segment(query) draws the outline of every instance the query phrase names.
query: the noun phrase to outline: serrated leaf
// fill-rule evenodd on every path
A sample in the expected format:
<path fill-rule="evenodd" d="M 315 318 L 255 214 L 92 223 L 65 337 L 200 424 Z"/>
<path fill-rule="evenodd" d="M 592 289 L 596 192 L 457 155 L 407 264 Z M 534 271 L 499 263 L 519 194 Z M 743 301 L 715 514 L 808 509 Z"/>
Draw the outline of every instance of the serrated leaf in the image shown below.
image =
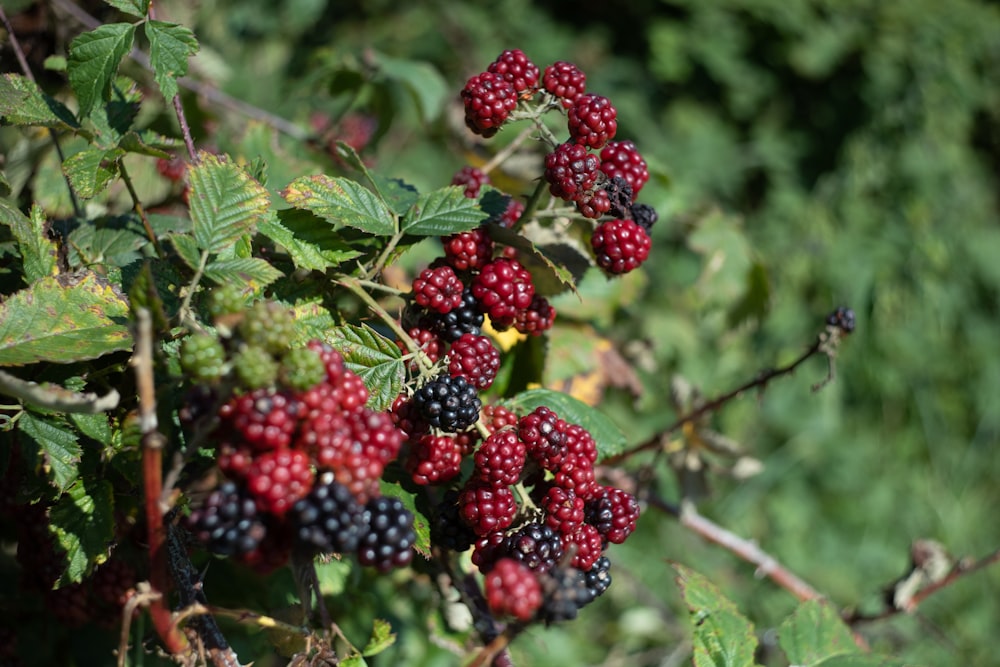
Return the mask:
<path fill-rule="evenodd" d="M 121 149 L 104 150 L 97 148 L 91 148 L 79 152 L 66 159 L 63 163 L 63 170 L 75 192 L 83 199 L 90 199 L 103 192 L 108 183 L 117 173 L 117 160 L 126 152 Z"/>
<path fill-rule="evenodd" d="M 150 0 L 104 0 L 110 5 L 124 12 L 141 18 L 146 16 Z"/>
<path fill-rule="evenodd" d="M 68 415 L 70 419 L 80 432 L 95 441 L 103 444 L 107 444 L 111 442 L 113 436 L 111 427 L 108 421 L 108 417 L 106 413 L 90 414 L 82 414 L 72 413 Z"/>
<path fill-rule="evenodd" d="M 166 100 L 173 100 L 178 91 L 177 78 L 184 76 L 188 70 L 188 58 L 198 51 L 199 45 L 194 33 L 186 27 L 177 24 L 154 20 L 145 22 L 145 32 L 150 42 L 150 63 L 154 70 L 154 77 Z"/>
<path fill-rule="evenodd" d="M 66 552 L 68 567 L 60 581 L 61 585 L 81 581 L 92 565 L 106 558 L 107 547 L 114 537 L 113 504 L 113 489 L 111 483 L 106 480 L 89 477 L 78 479 L 57 502 L 50 511 L 50 529 L 55 535 L 59 543 Z"/>
<path fill-rule="evenodd" d="M 297 339 L 293 342 L 303 344 L 315 339 L 322 340 L 335 326 L 334 318 L 327 309 L 322 306 L 320 302 L 314 301 L 312 302 L 298 303 L 292 309 Z"/>
<path fill-rule="evenodd" d="M 82 450 L 76 434 L 65 425 L 54 420 L 25 411 L 18 421 L 18 428 L 21 434 L 34 444 L 43 460 L 49 479 L 61 493 L 78 478 L 78 465 L 82 456 Z"/>
<path fill-rule="evenodd" d="M 678 574 L 676 580 L 686 605 L 693 614 L 701 610 L 712 611 L 725 611 L 737 614 L 739 613 L 737 606 L 730 600 L 710 581 L 702 574 L 678 563 L 670 563 Z"/>
<path fill-rule="evenodd" d="M 362 377 L 370 393 L 368 404 L 372 409 L 380 411 L 388 408 L 401 391 L 405 375 L 405 365 L 401 359 L 402 353 L 397 345 L 368 326 L 348 324 L 334 329 L 328 333 L 327 341 L 343 355 L 346 367 Z"/>
<path fill-rule="evenodd" d="M 54 275 L 58 272 L 58 259 L 56 245 L 48 238 L 46 221 L 42 209 L 36 205 L 32 207 L 30 218 L 23 215 L 15 206 L 5 199 L 0 199 L 0 223 L 9 227 L 17 244 L 17 248 L 21 256 L 25 282 L 30 284 L 42 278 Z"/>
<path fill-rule="evenodd" d="M 68 76 L 79 103 L 79 117 L 86 117 L 99 100 L 108 98 L 111 84 L 121 60 L 132 48 L 136 26 L 126 23 L 104 24 L 92 31 L 83 33 L 71 41 L 68 64 Z"/>
<path fill-rule="evenodd" d="M 79 126 L 71 111 L 60 102 L 44 94 L 34 82 L 18 74 L 7 73 L 0 77 L 0 116 L 10 123 L 16 125 L 24 125 L 41 126 L 67 130 L 77 130 Z"/>
<path fill-rule="evenodd" d="M 619 427 L 609 418 L 600 411 L 573 397 L 561 392 L 541 388 L 523 391 L 512 398 L 503 401 L 507 406 L 523 414 L 531 411 L 540 406 L 546 406 L 555 412 L 561 418 L 570 423 L 574 423 L 586 429 L 594 437 L 600 459 L 620 453 L 625 447 L 626 437 Z"/>
<path fill-rule="evenodd" d="M 416 535 L 416 541 L 413 549 L 426 558 L 431 558 L 430 525 L 428 520 L 417 507 L 415 495 L 404 489 L 397 483 L 380 480 L 380 491 L 382 495 L 394 497 L 400 499 L 405 508 L 414 515 L 414 528 Z"/>
<path fill-rule="evenodd" d="M 859 653 L 858 648 L 849 629 L 844 623 L 834 608 L 827 601 L 809 600 L 801 604 L 790 617 L 783 622 L 779 630 L 779 642 L 792 665 L 813 666 L 825 659 L 837 655 Z"/>
<path fill-rule="evenodd" d="M 69 261 L 72 266 L 101 264 L 122 267 L 142 258 L 139 250 L 149 243 L 145 235 L 139 232 L 139 224 L 137 219 L 131 216 L 124 216 L 103 221 L 100 227 L 95 224 L 85 224 L 72 231 L 69 237 Z"/>
<path fill-rule="evenodd" d="M 395 643 L 396 636 L 392 631 L 391 625 L 383 619 L 375 618 L 371 635 L 361 654 L 367 657 L 377 655 Z"/>
<path fill-rule="evenodd" d="M 169 237 L 172 244 L 180 257 L 189 268 L 195 270 L 199 267 L 200 263 L 201 252 L 198 245 L 193 236 L 186 234 L 174 234 Z"/>
<path fill-rule="evenodd" d="M 189 200 L 194 236 L 199 248 L 215 253 L 225 250 L 244 234 L 253 234 L 258 223 L 266 217 L 270 203 L 267 190 L 251 178 L 245 170 L 224 157 L 202 152 L 200 156 L 201 163 L 188 169 Z"/>
<path fill-rule="evenodd" d="M 357 243 L 352 244 L 345 239 L 337 229 L 312 212 L 304 209 L 290 208 L 278 211 L 276 216 L 281 224 L 289 229 L 295 237 L 303 243 L 314 246 L 319 252 L 324 260 L 335 266 L 361 255 L 361 251 L 355 247 Z"/>
<path fill-rule="evenodd" d="M 0 366 L 16 366 L 43 361 L 66 363 L 95 358 L 112 352 L 131 349 L 132 340 L 128 325 L 128 304 L 123 295 L 92 271 L 41 278 L 28 288 L 11 295 L 0 307 Z"/>
<path fill-rule="evenodd" d="M 247 258 L 218 259 L 208 264 L 205 269 L 205 275 L 217 284 L 236 283 L 250 287 L 255 291 L 281 278 L 284 274 L 262 258 Z"/>
<path fill-rule="evenodd" d="M 425 236 L 446 236 L 451 234 L 476 228 L 490 216 L 482 210 L 477 200 L 466 197 L 462 186 L 448 186 L 420 196 L 407 212 L 401 223 L 401 231 L 410 234 Z"/>
<path fill-rule="evenodd" d="M 396 230 L 395 217 L 389 208 L 375 193 L 350 179 L 320 175 L 298 177 L 279 194 L 292 206 L 309 211 L 336 226 L 348 226 L 376 236 L 392 236 Z"/>
<path fill-rule="evenodd" d="M 737 609 L 735 605 L 719 591 L 717 587 L 701 574 L 675 562 L 673 566 L 678 574 L 677 581 L 686 605 L 689 609 L 694 627 L 694 663 L 696 667 L 744 667 L 754 665 L 754 656 L 757 644 L 752 625 Z"/>
<path fill-rule="evenodd" d="M 164 149 L 174 147 L 176 142 L 168 138 L 150 131 L 136 131 L 132 130 L 125 133 L 118 142 L 118 147 L 127 152 L 159 158 L 170 158 L 170 153 Z"/>
<path fill-rule="evenodd" d="M 285 227 L 275 218 L 270 218 L 258 224 L 258 232 L 284 248 L 288 253 L 297 268 L 311 270 L 322 271 L 334 265 L 326 259 L 318 246 L 297 238 L 291 231 Z"/>

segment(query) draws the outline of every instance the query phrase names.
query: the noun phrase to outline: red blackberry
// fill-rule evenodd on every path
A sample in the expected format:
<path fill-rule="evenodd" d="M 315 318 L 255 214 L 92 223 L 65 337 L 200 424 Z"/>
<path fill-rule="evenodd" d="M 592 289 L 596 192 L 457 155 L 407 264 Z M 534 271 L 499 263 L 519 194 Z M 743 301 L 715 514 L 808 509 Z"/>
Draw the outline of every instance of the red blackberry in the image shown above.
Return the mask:
<path fill-rule="evenodd" d="M 177 182 L 182 180 L 185 174 L 186 164 L 183 159 L 176 155 L 172 155 L 168 158 L 158 158 L 156 165 L 157 172 L 171 182 Z"/>
<path fill-rule="evenodd" d="M 475 476 L 485 482 L 495 486 L 516 484 L 524 468 L 526 457 L 526 451 L 524 443 L 518 438 L 516 431 L 507 429 L 495 432 L 486 439 L 475 453 Z"/>
<path fill-rule="evenodd" d="M 405 440 L 417 440 L 421 435 L 426 433 L 430 428 L 428 424 L 422 420 L 413 407 L 410 399 L 408 396 L 401 394 L 394 400 L 389 414 L 392 418 L 396 426 L 402 433 Z"/>
<path fill-rule="evenodd" d="M 256 572 L 262 574 L 268 574 L 285 565 L 290 558 L 293 539 L 289 532 L 289 525 L 283 521 L 270 521 L 268 525 L 268 531 L 260 545 L 255 550 L 236 557 L 239 562 L 251 568 Z"/>
<path fill-rule="evenodd" d="M 575 64 L 563 61 L 558 61 L 545 68 L 543 76 L 543 85 L 546 91 L 557 97 L 561 98 L 564 106 L 569 106 L 581 95 L 585 92 L 586 84 L 586 76 Z"/>
<path fill-rule="evenodd" d="M 531 274 L 518 261 L 500 257 L 487 264 L 473 280 L 472 293 L 484 313 L 488 314 L 494 327 L 500 329 L 511 325 L 519 312 L 529 307 L 535 294 Z"/>
<path fill-rule="evenodd" d="M 484 316 L 480 309 L 479 303 L 473 293 L 471 287 L 467 287 L 462 294 L 462 302 L 460 306 L 445 314 L 430 312 L 420 320 L 421 325 L 437 333 L 445 342 L 453 342 L 466 333 L 480 335 L 484 320 Z"/>
<path fill-rule="evenodd" d="M 416 542 L 413 513 L 407 510 L 400 499 L 386 495 L 370 499 L 365 507 L 365 514 L 368 520 L 368 530 L 362 539 L 357 550 L 358 561 L 363 565 L 373 566 L 381 572 L 387 572 L 393 568 L 408 565 L 413 559 L 413 547 Z"/>
<path fill-rule="evenodd" d="M 259 510 L 280 517 L 297 501 L 307 495 L 313 484 L 314 474 L 310 466 L 309 457 L 302 451 L 284 449 L 270 452 L 257 456 L 248 472 L 247 479 L 248 489 L 255 499 Z"/>
<path fill-rule="evenodd" d="M 501 558 L 485 578 L 484 587 L 487 604 L 493 613 L 500 616 L 511 616 L 523 622 L 530 621 L 542 602 L 542 593 L 541 586 L 534 572 L 512 558 Z"/>
<path fill-rule="evenodd" d="M 484 226 L 475 229 L 450 235 L 442 239 L 445 259 L 455 270 L 460 271 L 479 270 L 491 260 L 493 255 L 494 245 Z"/>
<path fill-rule="evenodd" d="M 477 536 L 459 514 L 459 490 L 449 489 L 445 493 L 441 501 L 435 506 L 430 528 L 430 539 L 436 545 L 459 552 L 468 550 L 477 540 Z"/>
<path fill-rule="evenodd" d="M 600 485 L 596 482 L 593 464 L 584 457 L 566 454 L 560 462 L 554 478 L 555 485 L 574 492 L 586 501 L 600 493 Z"/>
<path fill-rule="evenodd" d="M 552 570 L 543 586 L 544 596 L 542 606 L 539 611 L 539 617 L 548 624 L 562 621 L 571 620 L 577 617 L 579 609 L 593 601 L 595 596 L 588 586 L 586 575 L 582 571 L 572 567 L 557 567 Z"/>
<path fill-rule="evenodd" d="M 604 547 L 604 540 L 602 536 L 594 526 L 585 523 L 580 525 L 571 533 L 562 535 L 566 551 L 571 549 L 575 550 L 570 566 L 586 571 L 590 569 L 601 555 Z"/>
<path fill-rule="evenodd" d="M 540 523 L 528 523 L 507 537 L 502 548 L 505 555 L 523 564 L 535 573 L 545 573 L 555 567 L 564 552 L 564 547 L 562 539 L 558 533 L 548 526 Z"/>
<path fill-rule="evenodd" d="M 497 131 L 517 105 L 518 96 L 512 84 L 501 75 L 490 72 L 483 72 L 472 77 L 468 80 L 461 93 L 465 109 L 465 121 L 468 128 L 475 133 L 487 138 L 492 137 Z"/>
<path fill-rule="evenodd" d="M 595 527 L 603 537 L 612 543 L 619 544 L 624 542 L 631 533 L 635 530 L 640 511 L 638 502 L 632 494 L 612 486 L 603 486 L 598 492 L 586 505 L 586 521 Z"/>
<path fill-rule="evenodd" d="M 333 438 L 326 447 L 319 450 L 316 457 L 318 467 L 332 471 L 336 480 L 348 487 L 352 494 L 362 502 L 377 494 L 381 475 L 387 462 L 396 457 L 402 443 L 403 435 L 395 426 L 390 415 L 365 408 L 360 411 L 345 416 L 346 431 Z"/>
<path fill-rule="evenodd" d="M 552 195 L 566 201 L 576 201 L 588 193 L 594 192 L 601 177 L 599 158 L 588 151 L 586 147 L 577 143 L 568 142 L 559 145 L 546 156 L 544 176 Z"/>
<path fill-rule="evenodd" d="M 451 185 L 460 185 L 465 187 L 464 193 L 467 198 L 477 198 L 483 185 L 491 184 L 488 174 L 477 168 L 472 166 L 464 166 L 454 175 L 451 181 Z"/>
<path fill-rule="evenodd" d="M 579 195 L 576 200 L 576 208 L 583 217 L 596 220 L 611 210 L 612 204 L 608 192 L 602 188 L 597 190 L 584 192 Z"/>
<path fill-rule="evenodd" d="M 617 130 L 616 110 L 608 98 L 598 95 L 586 94 L 577 98 L 567 112 L 567 119 L 571 140 L 578 144 L 594 149 L 600 149 L 614 136 Z"/>
<path fill-rule="evenodd" d="M 513 494 L 507 486 L 496 486 L 480 481 L 469 481 L 460 493 L 459 500 L 459 514 L 477 535 L 482 536 L 505 529 L 513 523 L 517 508 Z"/>
<path fill-rule="evenodd" d="M 601 169 L 609 178 L 621 177 L 625 179 L 631 188 L 631 198 L 633 202 L 642 188 L 649 180 L 649 174 L 647 164 L 632 141 L 624 140 L 622 141 L 611 141 L 600 151 Z"/>
<path fill-rule="evenodd" d="M 481 418 L 490 433 L 494 433 L 508 426 L 516 426 L 518 422 L 519 418 L 514 412 L 503 406 L 498 404 L 492 404 L 483 407 L 481 411 Z"/>
<path fill-rule="evenodd" d="M 245 480 L 253 461 L 254 451 L 248 446 L 242 443 L 238 446 L 231 442 L 223 440 L 218 443 L 217 448 L 216 461 L 221 471 L 232 479 Z"/>
<path fill-rule="evenodd" d="M 649 232 L 658 219 L 658 215 L 655 209 L 650 205 L 639 203 L 633 203 L 630 209 L 630 213 L 628 217 L 632 219 L 644 229 Z"/>
<path fill-rule="evenodd" d="M 206 334 L 194 334 L 184 339 L 179 349 L 179 360 L 182 370 L 195 382 L 211 383 L 216 381 L 225 373 L 226 361 L 226 355 L 222 343 L 214 336 Z"/>
<path fill-rule="evenodd" d="M 497 222 L 502 226 L 509 228 L 513 227 L 519 220 L 525 208 L 525 204 L 519 200 L 511 197 L 508 202 L 504 212 Z"/>
<path fill-rule="evenodd" d="M 498 58 L 488 66 L 487 71 L 498 74 L 511 83 L 515 91 L 520 94 L 526 93 L 530 94 L 537 86 L 540 72 L 538 67 L 528 59 L 526 55 L 519 49 L 504 50 Z"/>
<path fill-rule="evenodd" d="M 607 557 L 601 556 L 585 574 L 585 579 L 589 590 L 595 599 L 606 591 L 610 585 L 612 580 L 610 573 L 610 562 Z"/>
<path fill-rule="evenodd" d="M 258 547 L 266 533 L 266 527 L 260 518 L 257 506 L 253 498 L 231 481 L 226 481 L 209 494 L 202 505 L 192 511 L 185 520 L 185 526 L 210 552 L 226 556 L 240 555 L 251 552 Z"/>
<path fill-rule="evenodd" d="M 317 353 L 322 361 L 326 370 L 328 381 L 335 385 L 339 383 L 345 370 L 342 355 L 334 348 L 329 344 L 317 339 L 308 342 L 306 347 Z"/>
<path fill-rule="evenodd" d="M 485 390 L 492 385 L 500 366 L 500 353 L 488 337 L 471 334 L 464 334 L 452 344 L 448 352 L 449 362 L 449 374 L 454 377 L 463 376 L 478 390 Z"/>
<path fill-rule="evenodd" d="M 541 508 L 545 511 L 545 523 L 554 530 L 563 535 L 570 535 L 584 522 L 585 514 L 585 503 L 583 499 L 576 496 L 575 492 L 554 485 L 548 489 L 541 503 Z"/>
<path fill-rule="evenodd" d="M 462 448 L 460 444 L 455 438 L 450 436 L 426 434 L 413 444 L 406 460 L 406 468 L 414 482 L 419 485 L 432 485 L 446 482 L 456 477 L 461 473 L 462 453 Z"/>
<path fill-rule="evenodd" d="M 416 304 L 443 314 L 447 313 L 453 309 L 462 305 L 462 294 L 464 290 L 464 286 L 461 281 L 450 266 L 445 265 L 434 268 L 425 268 L 413 282 L 413 297 Z"/>
<path fill-rule="evenodd" d="M 597 264 L 610 274 L 614 275 L 627 273 L 637 268 L 648 258 L 651 246 L 651 240 L 646 230 L 632 220 L 615 219 L 600 223 L 591 235 L 591 244 L 596 256 Z"/>
<path fill-rule="evenodd" d="M 471 560 L 481 573 L 486 574 L 493 568 L 498 560 L 506 555 L 505 548 L 506 534 L 504 530 L 496 530 L 477 538 L 474 542 L 474 548 L 471 555 Z"/>
<path fill-rule="evenodd" d="M 240 437 L 242 442 L 258 450 L 271 450 L 285 448 L 289 446 L 298 425 L 298 417 L 302 404 L 289 392 L 259 389 L 252 392 L 234 397 L 219 409 L 219 416 L 227 426 L 231 426 Z"/>
<path fill-rule="evenodd" d="M 442 342 L 436 333 L 433 331 L 419 327 L 411 327 L 407 332 L 410 337 L 427 356 L 432 363 L 436 362 L 441 356 L 442 346 Z M 402 340 L 398 340 L 396 345 L 407 355 L 410 351 L 406 344 Z M 411 360 L 409 366 L 412 371 L 419 371 L 419 366 L 415 360 Z"/>
<path fill-rule="evenodd" d="M 94 608 L 90 601 L 89 590 L 82 582 L 62 586 L 61 588 L 44 591 L 44 604 L 51 617 L 59 623 L 74 628 L 79 628 L 95 617 L 98 610 Z"/>
<path fill-rule="evenodd" d="M 561 421 L 553 411 L 544 406 L 540 406 L 531 413 L 520 418 L 518 425 L 518 434 L 520 438 L 526 445 L 528 456 L 537 461 L 544 470 L 555 471 L 566 452 L 565 437 L 560 426 Z"/>
<path fill-rule="evenodd" d="M 553 326 L 556 313 L 555 309 L 546 298 L 536 294 L 528 308 L 519 312 L 515 318 L 514 327 L 518 332 L 526 334 L 539 335 Z"/>
<path fill-rule="evenodd" d="M 565 442 L 567 453 L 582 457 L 592 463 L 596 463 L 598 456 L 597 446 L 595 441 L 590 433 L 580 425 L 563 422 L 560 425 L 565 438 Z"/>
<path fill-rule="evenodd" d="M 453 433 L 466 429 L 478 420 L 481 403 L 473 386 L 463 377 L 452 377 L 444 374 L 422 385 L 412 397 L 411 401 L 421 418 L 430 425 L 446 432 Z"/>
<path fill-rule="evenodd" d="M 347 487 L 333 480 L 332 475 L 327 473 L 313 487 L 309 494 L 295 503 L 287 515 L 298 548 L 309 553 L 353 553 L 369 528 L 364 509 Z"/>

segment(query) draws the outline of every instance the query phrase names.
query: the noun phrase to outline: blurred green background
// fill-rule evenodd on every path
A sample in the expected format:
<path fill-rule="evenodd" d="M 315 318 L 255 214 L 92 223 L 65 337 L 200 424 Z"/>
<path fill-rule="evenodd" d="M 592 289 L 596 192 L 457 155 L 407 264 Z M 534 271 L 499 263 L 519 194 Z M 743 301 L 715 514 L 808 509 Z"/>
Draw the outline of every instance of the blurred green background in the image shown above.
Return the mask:
<path fill-rule="evenodd" d="M 645 275 L 611 286 L 589 275 L 579 300 L 560 298 L 560 332 L 579 335 L 587 321 L 614 343 L 642 380 L 641 396 L 610 387 L 601 406 L 638 443 L 675 418 L 666 397 L 671 376 L 678 372 L 711 397 L 751 378 L 758 370 L 789 362 L 811 344 L 829 312 L 843 304 L 856 310 L 857 328 L 840 349 L 836 380 L 815 394 L 810 388 L 827 373 L 822 359 L 724 408 L 711 423 L 763 461 L 763 472 L 742 482 L 715 475 L 701 512 L 740 535 L 754 540 L 840 606 L 879 610 L 881 589 L 907 570 L 911 541 L 936 538 L 955 555 L 982 556 L 1000 547 L 1000 408 L 1000 178 L 1000 3 L 968 0 L 792 0 L 461 2 L 203 0 L 198 3 L 163 0 L 156 11 L 195 30 L 203 46 L 191 69 L 196 78 L 306 129 L 322 120 L 346 138 L 350 123 L 366 118 L 378 128 L 365 153 L 375 169 L 426 189 L 443 186 L 460 167 L 485 157 L 514 136 L 512 131 L 480 144 L 463 129 L 457 90 L 506 48 L 521 48 L 540 68 L 556 60 L 572 60 L 588 74 L 588 91 L 609 96 L 619 113 L 618 139 L 633 139 L 654 173 L 640 198 L 661 213 Z M 700 540 L 667 516 L 648 509 L 630 542 L 610 549 L 615 585 L 573 624 L 525 633 L 513 646 L 516 665 L 673 665 L 689 663 L 688 625 L 667 561 L 679 561 L 705 573 L 757 623 L 767 664 L 782 664 L 772 629 L 795 607 L 795 599 L 733 556 Z M 1000 566 L 964 579 L 927 600 L 917 613 L 859 627 L 874 648 L 922 665 L 999 665 Z M 202 144 L 269 162 L 269 186 L 276 189 L 304 172 L 337 168 L 294 139 L 267 130 L 230 105 L 190 93 L 186 103 Z M 390 608 L 381 607 L 399 585 L 432 606 L 425 584 L 398 580 L 376 583 L 387 596 L 352 601 L 344 616 L 389 615 L 402 641 L 373 664 L 452 665 L 460 660 L 428 639 L 428 616 L 398 595 Z M 529 162 L 493 179 L 517 194 L 530 191 L 537 167 Z M 654 464 L 660 494 L 675 500 L 679 491 L 662 459 L 645 454 L 627 465 Z M 115 15 L 94 2 L 82 5 L 106 21 Z M 171 134 L 169 113 L 150 119 Z"/>

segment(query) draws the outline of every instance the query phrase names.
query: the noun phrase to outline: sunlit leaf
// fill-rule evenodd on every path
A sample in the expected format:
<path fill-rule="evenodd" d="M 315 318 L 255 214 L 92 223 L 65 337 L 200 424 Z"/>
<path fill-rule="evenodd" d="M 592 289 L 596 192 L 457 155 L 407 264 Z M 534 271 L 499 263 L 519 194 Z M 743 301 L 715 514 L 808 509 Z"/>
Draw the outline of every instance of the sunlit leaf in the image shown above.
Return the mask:
<path fill-rule="evenodd" d="M 83 199 L 89 199 L 101 194 L 118 171 L 117 160 L 126 152 L 119 148 L 108 150 L 94 148 L 84 150 L 69 157 L 63 162 L 63 169 L 75 192 Z"/>
<path fill-rule="evenodd" d="M 267 190 L 251 178 L 244 169 L 225 158 L 204 152 L 200 154 L 201 163 L 188 169 L 189 201 L 194 237 L 200 249 L 215 253 L 227 250 L 241 235 L 254 233 L 258 223 L 264 219 L 270 203 Z"/>
<path fill-rule="evenodd" d="M 8 73 L 0 76 L 0 116 L 12 124 L 42 126 L 68 130 L 77 129 L 79 126 L 71 111 L 60 102 L 44 94 L 32 80 L 18 74 Z"/>
<path fill-rule="evenodd" d="M 50 511 L 50 529 L 55 535 L 61 547 L 65 550 L 69 566 L 61 579 L 62 584 L 81 581 L 90 567 L 106 558 L 107 548 L 114 535 L 113 498 L 113 488 L 110 481 L 96 477 L 80 477 L 57 502 Z"/>
<path fill-rule="evenodd" d="M 374 193 L 357 182 L 344 178 L 338 178 L 321 175 L 313 175 L 296 179 L 281 191 L 281 196 L 291 205 L 311 212 L 335 226 L 348 226 L 376 236 L 388 236 L 395 233 L 395 216 L 382 200 Z"/>
<path fill-rule="evenodd" d="M 410 234 L 425 236 L 443 236 L 476 228 L 490 216 L 480 208 L 477 200 L 465 197 L 463 186 L 447 186 L 447 187 L 421 195 L 410 208 L 402 221 L 401 230 Z"/>
<path fill-rule="evenodd" d="M 838 655 L 859 653 L 858 648 L 850 631 L 837 612 L 827 601 L 811 600 L 802 603 L 782 624 L 779 630 L 779 642 L 790 662 L 804 667 L 818 665 L 825 659 Z"/>
<path fill-rule="evenodd" d="M 392 402 L 400 393 L 405 376 L 405 366 L 400 348 L 392 341 L 365 325 L 358 326 L 349 324 L 329 331 L 327 341 L 342 353 L 346 367 L 361 376 L 370 392 L 368 405 L 375 410 L 384 410 L 391 406 Z"/>
<path fill-rule="evenodd" d="M 258 290 L 282 277 L 283 273 L 262 258 L 249 257 L 246 258 L 219 259 L 208 264 L 205 269 L 205 275 L 218 284 L 234 283 L 244 285 L 253 289 Z"/>
<path fill-rule="evenodd" d="M 178 91 L 177 78 L 184 76 L 188 69 L 188 59 L 198 51 L 198 42 L 193 32 L 186 27 L 172 23 L 150 20 L 145 23 L 145 33 L 150 42 L 150 63 L 154 70 L 154 77 L 166 100 L 172 100 Z"/>
<path fill-rule="evenodd" d="M 83 453 L 76 434 L 62 422 L 30 412 L 24 412 L 18 422 L 18 429 L 37 449 L 46 469 L 48 478 L 59 491 L 63 491 L 78 478 L 78 465 Z"/>
<path fill-rule="evenodd" d="M 80 34 L 70 44 L 68 67 L 68 76 L 79 103 L 79 115 L 83 117 L 88 115 L 98 101 L 108 98 L 111 84 L 122 58 L 127 54 L 132 47 L 136 27 L 128 23 L 113 23 L 102 25 L 94 30 Z"/>
<path fill-rule="evenodd" d="M 39 279 L 56 274 L 58 268 L 57 247 L 48 237 L 48 224 L 41 209 L 37 205 L 32 208 L 30 218 L 25 216 L 6 199 L 0 199 L 0 223 L 10 228 L 22 258 L 25 281 L 30 284 Z"/>

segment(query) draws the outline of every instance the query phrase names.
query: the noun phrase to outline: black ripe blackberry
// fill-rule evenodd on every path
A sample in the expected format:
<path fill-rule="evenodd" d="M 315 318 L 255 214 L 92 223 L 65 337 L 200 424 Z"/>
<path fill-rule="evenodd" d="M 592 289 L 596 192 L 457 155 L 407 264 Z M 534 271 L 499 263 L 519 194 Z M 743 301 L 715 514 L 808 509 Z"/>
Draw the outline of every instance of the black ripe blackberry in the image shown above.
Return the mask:
<path fill-rule="evenodd" d="M 587 579 L 585 573 L 575 568 L 569 567 L 557 567 L 550 571 L 544 587 L 544 600 L 538 616 L 548 624 L 575 619 L 579 609 L 593 601 L 595 596 L 588 586 Z"/>
<path fill-rule="evenodd" d="M 610 207 L 607 213 L 616 218 L 628 218 L 630 209 L 633 205 L 632 201 L 633 195 L 632 187 L 624 177 L 620 176 L 615 176 L 604 184 L 603 188 L 607 193 L 610 203 Z"/>
<path fill-rule="evenodd" d="M 367 519 L 364 509 L 347 487 L 333 480 L 333 475 L 327 472 L 314 486 L 308 495 L 295 503 L 287 516 L 293 528 L 297 548 L 317 553 L 347 553 L 354 552 L 368 529 Z"/>
<path fill-rule="evenodd" d="M 465 551 L 472 547 L 477 538 L 476 534 L 460 516 L 459 509 L 459 492 L 455 489 L 449 489 L 435 508 L 430 528 L 430 539 L 436 545 L 456 551 Z"/>
<path fill-rule="evenodd" d="M 481 335 L 481 330 L 484 320 L 484 315 L 480 310 L 478 302 L 472 293 L 471 287 L 463 290 L 461 304 L 445 314 L 431 312 L 420 324 L 433 331 L 443 340 L 450 343 L 456 341 L 464 334 Z"/>
<path fill-rule="evenodd" d="M 544 573 L 553 569 L 563 554 L 563 545 L 559 534 L 547 525 L 536 523 L 529 523 L 507 537 L 504 543 L 504 555 L 522 563 L 532 570 L 538 573 Z"/>
<path fill-rule="evenodd" d="M 388 496 L 372 498 L 366 505 L 365 512 L 368 522 L 368 532 L 363 538 L 357 550 L 358 561 L 363 565 L 373 566 L 381 572 L 387 572 L 395 567 L 405 566 L 412 561 L 413 549 L 416 539 L 413 514 L 405 508 L 400 499 Z"/>
<path fill-rule="evenodd" d="M 187 527 L 208 550 L 221 555 L 230 556 L 248 553 L 256 549 L 266 534 L 266 528 L 259 516 L 255 501 L 232 481 L 226 481 L 208 496 L 202 506 L 192 511 L 186 521 Z"/>
<path fill-rule="evenodd" d="M 651 205 L 640 203 L 633 203 L 630 210 L 630 216 L 632 220 L 649 232 L 658 219 L 658 215 L 655 209 Z"/>
<path fill-rule="evenodd" d="M 594 598 L 598 597 L 606 591 L 610 585 L 612 580 L 610 573 L 610 562 L 607 557 L 601 556 L 585 574 L 586 583 Z"/>
<path fill-rule="evenodd" d="M 851 308 L 843 307 L 838 307 L 828 316 L 826 321 L 827 325 L 838 328 L 845 333 L 851 333 L 855 329 L 856 323 L 855 313 Z"/>
<path fill-rule="evenodd" d="M 426 383 L 417 390 L 410 401 L 422 419 L 430 425 L 447 432 L 454 433 L 464 430 L 473 425 L 478 419 L 480 410 L 482 405 L 475 388 L 463 376 L 453 377 L 444 374 Z"/>

